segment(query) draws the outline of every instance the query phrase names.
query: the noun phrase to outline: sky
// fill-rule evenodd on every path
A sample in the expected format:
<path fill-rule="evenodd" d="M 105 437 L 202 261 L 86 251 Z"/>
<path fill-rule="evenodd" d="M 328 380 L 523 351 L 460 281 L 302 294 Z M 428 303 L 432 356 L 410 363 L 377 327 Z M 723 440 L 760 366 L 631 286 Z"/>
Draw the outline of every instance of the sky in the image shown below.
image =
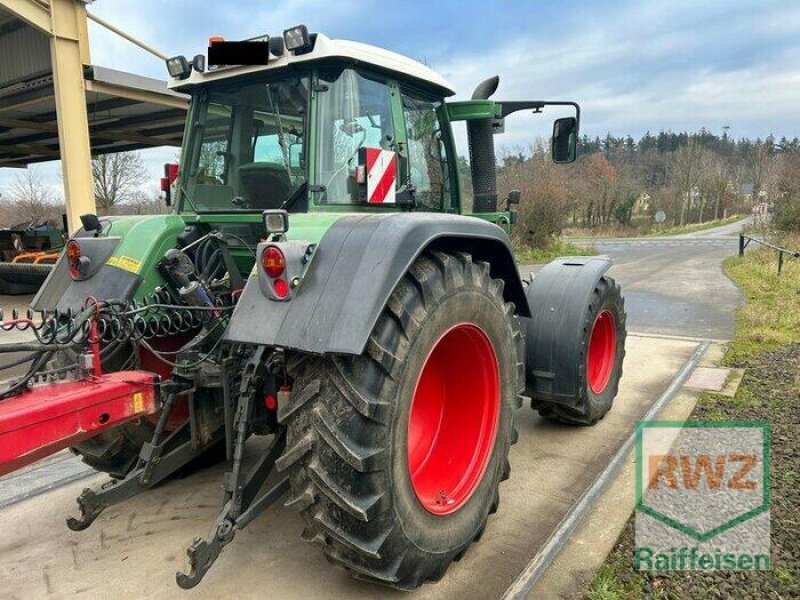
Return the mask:
<path fill-rule="evenodd" d="M 349 39 L 381 46 L 427 63 L 452 83 L 461 99 L 467 99 L 478 82 L 497 73 L 501 80 L 496 99 L 553 99 L 578 101 L 582 107 L 581 132 L 591 136 L 607 134 L 639 136 L 647 131 L 708 129 L 720 133 L 725 125 L 734 137 L 800 136 L 800 0 L 751 0 L 494 0 L 409 0 L 370 3 L 354 0 L 135 0 L 95 0 L 89 10 L 169 55 L 203 53 L 210 34 L 236 40 L 266 34 L 279 35 L 285 28 L 301 23 L 332 38 Z M 90 22 L 91 53 L 94 64 L 163 79 L 167 78 L 163 62 Z M 500 145 L 523 146 L 548 131 L 553 119 L 527 114 L 510 118 Z M 163 163 L 175 158 L 175 149 L 156 149 L 144 153 L 154 188 Z M 61 194 L 58 162 L 34 166 L 53 189 Z M 12 183 L 16 170 L 0 168 L 0 194 Z"/>

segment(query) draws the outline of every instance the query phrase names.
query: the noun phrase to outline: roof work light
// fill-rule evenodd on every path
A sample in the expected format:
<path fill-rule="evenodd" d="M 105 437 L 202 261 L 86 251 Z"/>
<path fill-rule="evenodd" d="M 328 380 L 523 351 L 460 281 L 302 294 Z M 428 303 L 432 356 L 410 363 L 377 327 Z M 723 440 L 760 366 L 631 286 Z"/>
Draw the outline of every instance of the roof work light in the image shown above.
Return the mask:
<path fill-rule="evenodd" d="M 191 66 L 185 56 L 179 55 L 166 60 L 167 69 L 171 77 L 183 80 L 184 79 L 188 78 L 191 73 Z"/>
<path fill-rule="evenodd" d="M 313 46 L 307 27 L 304 25 L 299 25 L 284 31 L 284 39 L 287 50 L 294 53 L 304 52 L 310 50 Z"/>

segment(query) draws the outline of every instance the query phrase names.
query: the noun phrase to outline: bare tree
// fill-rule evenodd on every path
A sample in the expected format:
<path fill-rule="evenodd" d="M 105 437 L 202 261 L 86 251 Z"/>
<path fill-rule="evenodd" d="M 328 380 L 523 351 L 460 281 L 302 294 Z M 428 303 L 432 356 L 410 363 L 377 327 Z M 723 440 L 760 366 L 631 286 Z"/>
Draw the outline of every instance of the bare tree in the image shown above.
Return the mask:
<path fill-rule="evenodd" d="M 712 153 L 699 145 L 695 139 L 691 139 L 687 145 L 672 153 L 672 167 L 671 171 L 675 190 L 680 196 L 680 203 L 679 225 L 683 226 L 686 222 L 687 212 L 692 208 L 696 193 L 699 189 L 703 174 L 707 171 L 713 157 Z M 700 197 L 700 208 L 699 212 L 701 217 L 704 209 L 704 199 Z"/>
<path fill-rule="evenodd" d="M 132 197 L 122 205 L 118 206 L 118 213 L 123 214 L 145 215 L 150 214 L 162 214 L 167 211 L 167 207 L 163 200 L 157 194 L 150 194 L 139 189 Z"/>
<path fill-rule="evenodd" d="M 9 195 L 11 202 L 9 209 L 9 218 L 14 220 L 11 224 L 24 226 L 41 224 L 51 219 L 58 210 L 54 193 L 43 181 L 39 172 L 31 167 L 17 174 L 16 178 L 10 189 Z"/>
<path fill-rule="evenodd" d="M 732 176 L 731 171 L 726 161 L 717 155 L 712 155 L 704 171 L 701 176 L 701 187 L 704 199 L 709 197 L 713 203 L 713 220 L 719 219 L 720 206 L 724 204 L 731 185 Z"/>
<path fill-rule="evenodd" d="M 565 216 L 569 211 L 569 202 L 566 183 L 566 170 L 551 162 L 546 144 L 543 140 L 538 140 L 527 150 L 512 150 L 504 154 L 503 166 L 498 173 L 498 185 L 499 197 L 503 198 L 511 190 L 520 190 L 523 199 L 519 207 L 520 223 L 513 231 L 515 241 L 524 246 L 547 248 L 561 231 Z"/>
<path fill-rule="evenodd" d="M 100 213 L 110 213 L 117 205 L 135 200 L 140 188 L 147 180 L 148 176 L 141 155 L 135 152 L 122 152 L 120 153 L 98 155 L 92 162 L 92 167 L 94 180 L 95 200 Z"/>
<path fill-rule="evenodd" d="M 761 193 L 764 192 L 768 198 L 773 195 L 779 169 L 779 161 L 775 153 L 775 149 L 771 139 L 769 137 L 768 140 L 754 145 L 746 158 L 746 166 L 753 185 L 753 194 L 754 202 L 758 203 Z"/>

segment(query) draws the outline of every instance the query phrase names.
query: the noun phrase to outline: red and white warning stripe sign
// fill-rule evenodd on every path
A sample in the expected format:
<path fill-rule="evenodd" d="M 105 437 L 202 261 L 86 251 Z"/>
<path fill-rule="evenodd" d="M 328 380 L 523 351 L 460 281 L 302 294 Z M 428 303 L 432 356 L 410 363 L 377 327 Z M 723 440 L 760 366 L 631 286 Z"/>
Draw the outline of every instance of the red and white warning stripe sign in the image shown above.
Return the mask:
<path fill-rule="evenodd" d="M 395 204 L 395 191 L 397 175 L 397 157 L 395 152 L 374 148 L 364 148 L 365 154 L 367 202 L 371 204 Z"/>

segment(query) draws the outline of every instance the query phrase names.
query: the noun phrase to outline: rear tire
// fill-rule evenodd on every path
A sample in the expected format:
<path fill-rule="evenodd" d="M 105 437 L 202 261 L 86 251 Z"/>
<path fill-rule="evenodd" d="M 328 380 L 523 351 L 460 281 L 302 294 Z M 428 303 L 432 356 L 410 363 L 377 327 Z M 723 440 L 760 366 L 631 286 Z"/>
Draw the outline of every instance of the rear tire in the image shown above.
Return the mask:
<path fill-rule="evenodd" d="M 578 398 L 574 403 L 566 404 L 533 399 L 532 405 L 543 417 L 568 424 L 593 425 L 603 418 L 610 409 L 617 394 L 622 373 L 626 336 L 624 302 L 619 285 L 611 277 L 602 277 L 595 286 L 590 304 L 585 316 L 578 372 L 580 377 Z"/>
<path fill-rule="evenodd" d="M 377 322 L 362 356 L 292 357 L 288 366 L 294 382 L 290 403 L 279 410 L 279 420 L 287 426 L 287 449 L 276 466 L 290 472 L 291 494 L 286 504 L 302 513 L 305 523 L 304 539 L 323 544 L 327 558 L 356 577 L 406 590 L 442 577 L 450 564 L 461 557 L 470 543 L 481 536 L 490 513 L 497 510 L 499 482 L 509 476 L 508 450 L 516 440 L 512 411 L 519 406 L 524 381 L 523 340 L 511 304 L 504 303 L 502 281 L 491 279 L 488 263 L 474 263 L 469 255 L 436 252 L 419 258 L 397 286 Z M 475 460 L 464 460 L 464 478 L 449 477 L 446 468 L 424 473 L 462 440 L 461 451 Z M 418 413 L 437 414 L 438 424 L 431 439 Z M 495 393 L 463 395 L 464 381 L 475 383 L 475 389 L 498 389 Z M 465 432 L 461 439 L 449 438 L 447 428 L 455 412 L 456 427 Z M 479 359 L 456 367 L 443 356 Z M 449 489 L 432 501 L 430 492 L 440 485 Z M 493 435 L 488 446 L 476 441 Z M 457 397 L 457 410 L 453 411 L 452 397 Z M 494 353 L 495 360 L 479 360 Z M 474 401 L 462 409 L 460 402 Z"/>
<path fill-rule="evenodd" d="M 69 449 L 75 454 L 80 457 L 85 464 L 98 471 L 106 473 L 114 479 L 123 479 L 136 464 L 141 448 L 145 442 L 150 442 L 155 428 L 153 424 L 145 419 L 138 419 L 97 434 L 83 442 L 74 445 Z M 53 369 L 74 365 L 77 361 L 77 352 L 73 350 L 63 350 L 54 354 L 46 368 Z M 115 352 L 115 356 L 104 364 L 104 369 L 109 372 L 119 370 L 124 364 L 131 350 L 127 347 Z"/>
<path fill-rule="evenodd" d="M 75 445 L 70 449 L 76 454 L 80 456 L 84 463 L 97 470 L 108 474 L 115 479 L 123 479 L 136 463 L 143 444 L 151 441 L 154 429 L 154 425 L 143 419 L 137 421 L 129 422 L 98 434 L 86 441 Z"/>

